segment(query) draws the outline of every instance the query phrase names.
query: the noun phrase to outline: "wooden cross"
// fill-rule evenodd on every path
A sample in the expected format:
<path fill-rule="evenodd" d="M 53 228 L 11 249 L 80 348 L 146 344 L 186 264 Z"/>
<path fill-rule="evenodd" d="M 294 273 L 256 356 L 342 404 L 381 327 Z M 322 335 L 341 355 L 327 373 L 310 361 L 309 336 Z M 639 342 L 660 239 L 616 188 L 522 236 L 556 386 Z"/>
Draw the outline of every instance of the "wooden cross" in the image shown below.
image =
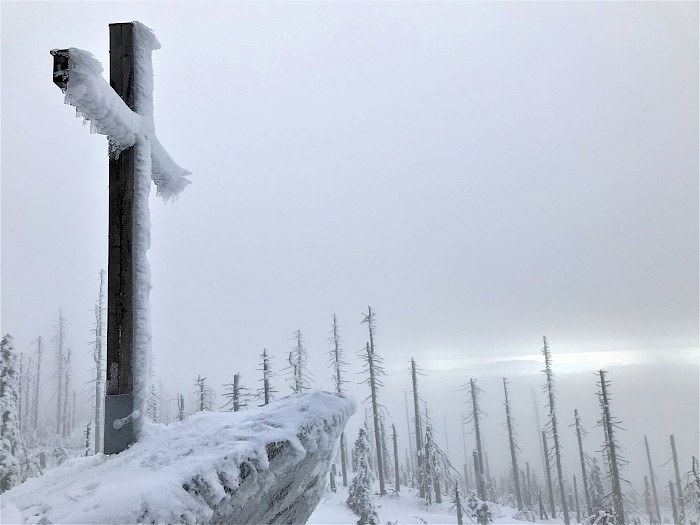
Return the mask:
<path fill-rule="evenodd" d="M 185 178 L 190 173 L 176 165 L 155 136 L 153 120 L 151 52 L 161 47 L 152 31 L 139 22 L 110 24 L 110 84 L 101 76 L 102 66 L 89 53 L 75 48 L 50 51 L 54 58 L 53 81 L 66 94 L 66 102 L 76 107 L 77 113 L 91 123 L 92 130 L 109 136 L 109 239 L 108 272 L 107 386 L 105 399 L 104 454 L 120 453 L 137 439 L 145 417 L 150 378 L 150 273 L 146 253 L 150 245 L 150 222 L 148 206 L 151 179 L 155 182 L 158 194 L 167 200 L 176 196 L 190 181 Z"/>

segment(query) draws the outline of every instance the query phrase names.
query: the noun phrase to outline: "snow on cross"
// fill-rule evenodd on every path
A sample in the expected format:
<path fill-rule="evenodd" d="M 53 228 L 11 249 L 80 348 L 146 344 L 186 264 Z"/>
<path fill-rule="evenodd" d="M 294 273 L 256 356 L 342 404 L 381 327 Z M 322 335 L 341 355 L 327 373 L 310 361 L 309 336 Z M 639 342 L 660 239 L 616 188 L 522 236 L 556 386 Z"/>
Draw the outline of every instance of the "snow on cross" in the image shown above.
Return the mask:
<path fill-rule="evenodd" d="M 150 245 L 150 218 L 148 206 L 151 178 L 155 184 L 158 195 L 167 200 L 174 198 L 191 182 L 186 178 L 190 173 L 176 164 L 156 137 L 153 115 L 153 75 L 151 55 L 160 45 L 151 29 L 138 22 L 110 24 L 110 84 L 102 76 L 103 67 L 89 52 L 74 48 L 50 51 L 54 58 L 53 81 L 65 93 L 65 101 L 76 108 L 77 115 L 90 122 L 92 132 L 106 135 L 109 143 L 109 249 L 108 272 L 107 394 L 105 398 L 104 449 L 106 454 L 120 452 L 136 440 L 142 429 L 150 378 L 150 270 L 146 255 Z"/>

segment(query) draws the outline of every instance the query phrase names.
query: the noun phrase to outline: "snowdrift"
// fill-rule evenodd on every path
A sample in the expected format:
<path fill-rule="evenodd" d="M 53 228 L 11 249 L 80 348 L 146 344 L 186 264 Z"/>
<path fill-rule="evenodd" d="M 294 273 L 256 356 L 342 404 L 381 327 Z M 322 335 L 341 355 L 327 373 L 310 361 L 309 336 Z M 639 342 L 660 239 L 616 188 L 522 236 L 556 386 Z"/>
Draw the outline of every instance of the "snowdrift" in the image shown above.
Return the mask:
<path fill-rule="evenodd" d="M 2 523 L 22 520 L 27 523 L 68 524 L 182 523 L 220 524 L 305 523 L 323 496 L 339 436 L 357 406 L 352 399 L 330 393 L 315 391 L 287 398 L 258 409 L 234 413 L 200 412 L 170 426 L 150 425 L 145 428 L 141 440 L 122 453 L 112 456 L 98 455 L 70 460 L 39 478 L 33 478 L 2 495 Z"/>

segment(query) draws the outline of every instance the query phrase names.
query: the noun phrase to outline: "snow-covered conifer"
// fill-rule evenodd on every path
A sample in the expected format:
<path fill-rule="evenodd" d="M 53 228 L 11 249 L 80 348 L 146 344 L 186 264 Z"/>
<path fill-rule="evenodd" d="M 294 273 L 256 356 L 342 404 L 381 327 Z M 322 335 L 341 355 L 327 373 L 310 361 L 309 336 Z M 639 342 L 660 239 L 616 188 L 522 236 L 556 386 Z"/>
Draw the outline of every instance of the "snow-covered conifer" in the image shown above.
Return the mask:
<path fill-rule="evenodd" d="M 486 525 L 492 522 L 493 518 L 490 506 L 485 501 L 479 500 L 474 492 L 470 490 L 470 494 L 466 504 L 467 513 L 472 518 L 476 520 L 479 525 Z"/>
<path fill-rule="evenodd" d="M 373 475 L 369 465 L 369 443 L 366 431 L 361 426 L 354 448 L 354 460 L 357 466 L 356 470 L 356 474 L 350 486 L 346 503 L 349 509 L 359 517 L 357 525 L 377 525 L 379 521 L 374 502 L 372 486 L 373 479 Z"/>
<path fill-rule="evenodd" d="M 310 378 L 306 369 L 307 357 L 307 351 L 303 344 L 304 342 L 302 334 L 299 329 L 294 332 L 294 338 L 296 342 L 294 349 L 290 352 L 288 357 L 289 365 L 288 369 L 291 375 L 290 379 L 293 393 L 297 394 L 302 393 L 310 388 L 309 384 Z"/>
<path fill-rule="evenodd" d="M 7 491 L 21 482 L 21 462 L 19 457 L 21 450 L 21 439 L 18 414 L 19 382 L 17 367 L 17 357 L 14 349 L 12 336 L 6 333 L 0 344 L 0 493 Z"/>

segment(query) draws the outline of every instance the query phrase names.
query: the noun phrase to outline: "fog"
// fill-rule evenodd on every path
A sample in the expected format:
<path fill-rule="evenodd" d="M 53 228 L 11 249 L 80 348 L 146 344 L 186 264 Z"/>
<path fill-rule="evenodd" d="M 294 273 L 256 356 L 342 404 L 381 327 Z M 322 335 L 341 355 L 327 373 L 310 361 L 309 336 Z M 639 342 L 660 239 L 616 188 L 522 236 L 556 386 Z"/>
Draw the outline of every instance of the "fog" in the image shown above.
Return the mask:
<path fill-rule="evenodd" d="M 462 460 L 461 416 L 466 412 L 464 385 L 473 376 L 482 387 L 491 470 L 507 469 L 501 377 L 510 377 L 523 454 L 533 466 L 540 464 L 530 387 L 542 387 L 541 336 L 548 335 L 553 352 L 567 476 L 577 472 L 572 410 L 577 407 L 590 434 L 585 443 L 590 454 L 601 446 L 594 370 L 607 368 L 613 394 L 613 410 L 627 430 L 618 436 L 630 462 L 625 473 L 638 490 L 644 472 L 643 435 L 648 434 L 657 467 L 669 459 L 668 435 L 675 434 L 685 471 L 698 448 L 698 5 L 693 3 L 127 3 L 2 2 L 2 331 L 13 333 L 18 351 L 32 353 L 36 336 L 52 339 L 59 308 L 63 308 L 80 382 L 90 380 L 89 344 L 100 271 L 107 268 L 107 145 L 104 136 L 91 135 L 51 81 L 51 48 L 80 47 L 108 63 L 108 23 L 139 20 L 154 30 L 163 47 L 154 53 L 156 130 L 163 145 L 180 165 L 192 171 L 192 183 L 176 202 L 165 204 L 151 194 L 153 347 L 155 375 L 170 395 L 193 392 L 196 375 L 205 376 L 218 394 L 237 371 L 249 387 L 256 388 L 258 355 L 267 347 L 281 373 L 296 329 L 304 332 L 315 386 L 331 389 L 327 340 L 333 313 L 337 313 L 349 365 L 350 391 L 359 401 L 367 395 L 357 354 L 368 340 L 362 314 L 370 306 L 377 311 L 377 351 L 385 358 L 387 375 L 381 398 L 405 448 L 406 420 L 403 396 L 410 388 L 408 370 L 411 356 L 424 368 L 421 390 L 441 441 L 446 414 L 451 456 L 458 466 Z M 281 395 L 290 391 L 281 374 L 274 380 Z M 347 430 L 354 434 L 361 423 L 362 409 Z M 544 399 L 538 390 L 541 420 L 545 420 Z M 660 478 L 671 476 L 666 464 Z"/>

